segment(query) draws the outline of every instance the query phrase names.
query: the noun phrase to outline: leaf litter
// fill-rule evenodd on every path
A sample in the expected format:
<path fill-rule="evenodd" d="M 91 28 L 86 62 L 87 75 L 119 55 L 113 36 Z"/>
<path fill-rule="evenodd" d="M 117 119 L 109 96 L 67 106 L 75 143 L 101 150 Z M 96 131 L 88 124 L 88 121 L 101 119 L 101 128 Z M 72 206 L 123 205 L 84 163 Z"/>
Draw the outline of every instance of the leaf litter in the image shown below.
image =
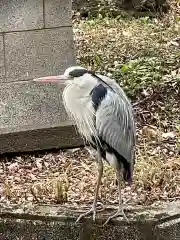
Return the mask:
<path fill-rule="evenodd" d="M 79 148 L 75 149 L 63 150 L 51 153 L 31 155 L 25 154 L 8 160 L 7 157 L 1 158 L 0 167 L 0 204 L 14 203 L 19 204 L 28 202 L 39 203 L 52 203 L 76 205 L 89 204 L 93 201 L 95 187 L 97 176 L 97 164 L 94 158 L 91 157 L 88 151 L 84 148 Z M 174 144 L 170 145 L 163 136 L 164 133 L 158 132 L 149 142 L 148 130 L 145 135 L 141 135 L 142 130 L 138 132 L 138 144 L 133 184 L 130 186 L 123 184 L 123 195 L 124 201 L 128 201 L 132 205 L 139 205 L 157 204 L 162 201 L 166 201 L 179 198 L 180 192 L 180 159 L 175 149 Z M 105 164 L 104 175 L 102 179 L 102 183 L 100 189 L 99 200 L 106 204 L 118 204 L 118 193 L 115 178 L 115 174 L 112 168 Z M 175 141 L 174 137 L 170 133 L 170 137 Z"/>

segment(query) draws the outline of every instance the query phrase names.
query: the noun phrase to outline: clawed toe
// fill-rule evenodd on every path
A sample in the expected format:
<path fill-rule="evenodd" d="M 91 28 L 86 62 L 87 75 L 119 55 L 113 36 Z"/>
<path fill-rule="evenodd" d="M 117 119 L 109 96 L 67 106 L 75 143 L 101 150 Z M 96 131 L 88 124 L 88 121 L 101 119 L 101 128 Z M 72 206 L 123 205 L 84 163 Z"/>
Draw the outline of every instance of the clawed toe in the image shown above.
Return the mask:
<path fill-rule="evenodd" d="M 91 214 L 92 212 L 93 214 L 93 221 L 95 221 L 96 214 L 96 210 L 92 208 L 90 210 L 80 215 L 76 221 L 77 224 L 81 219 L 82 218 Z"/>
<path fill-rule="evenodd" d="M 114 218 L 118 217 L 119 216 L 123 216 L 124 220 L 125 219 L 128 223 L 129 221 L 125 214 L 123 209 L 119 209 L 116 213 L 109 217 L 105 223 L 104 222 L 103 226 L 107 225 L 108 222 Z"/>
<path fill-rule="evenodd" d="M 80 215 L 76 221 L 77 224 L 81 219 L 82 218 L 87 216 L 91 214 L 93 214 L 93 221 L 95 222 L 96 217 L 96 213 L 99 212 L 103 211 L 104 209 L 104 207 L 102 203 L 99 203 L 99 204 L 102 208 L 101 209 L 97 209 L 97 207 L 92 206 L 91 209 L 84 213 Z"/>

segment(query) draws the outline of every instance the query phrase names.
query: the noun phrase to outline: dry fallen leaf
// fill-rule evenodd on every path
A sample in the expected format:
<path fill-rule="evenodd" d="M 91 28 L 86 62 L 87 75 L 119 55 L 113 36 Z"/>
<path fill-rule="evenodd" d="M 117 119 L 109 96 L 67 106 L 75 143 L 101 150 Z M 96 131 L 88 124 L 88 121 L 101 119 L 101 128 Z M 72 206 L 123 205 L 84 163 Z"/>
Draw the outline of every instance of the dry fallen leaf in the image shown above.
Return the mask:
<path fill-rule="evenodd" d="M 178 42 L 171 40 L 173 41 L 168 42 L 167 45 L 168 46 L 172 46 L 170 45 L 177 47 L 179 47 L 180 46 Z"/>
<path fill-rule="evenodd" d="M 35 175 L 31 173 L 30 176 L 31 180 L 36 181 L 34 180 L 38 180 L 37 179 Z"/>
<path fill-rule="evenodd" d="M 38 158 L 37 160 L 36 158 L 36 165 L 39 171 L 43 170 L 42 169 L 42 161 L 41 163 L 42 160 Z"/>
<path fill-rule="evenodd" d="M 133 34 L 129 31 L 124 31 L 122 32 L 123 36 L 127 37 L 131 37 L 132 35 Z"/>
<path fill-rule="evenodd" d="M 144 95 L 146 97 L 150 95 L 148 91 L 144 89 L 143 88 L 142 95 Z"/>
<path fill-rule="evenodd" d="M 147 139 L 156 138 L 158 134 L 157 129 L 155 126 L 144 126 L 141 131 L 142 135 L 146 136 L 147 137 L 149 138 Z"/>
<path fill-rule="evenodd" d="M 175 138 L 176 136 L 176 132 L 172 131 L 171 132 L 163 133 L 162 136 L 165 140 L 166 139 Z"/>
<path fill-rule="evenodd" d="M 13 164 L 9 165 L 8 169 L 10 170 L 8 171 L 14 171 L 18 170 L 18 163 L 17 162 L 15 163 L 11 163 Z"/>

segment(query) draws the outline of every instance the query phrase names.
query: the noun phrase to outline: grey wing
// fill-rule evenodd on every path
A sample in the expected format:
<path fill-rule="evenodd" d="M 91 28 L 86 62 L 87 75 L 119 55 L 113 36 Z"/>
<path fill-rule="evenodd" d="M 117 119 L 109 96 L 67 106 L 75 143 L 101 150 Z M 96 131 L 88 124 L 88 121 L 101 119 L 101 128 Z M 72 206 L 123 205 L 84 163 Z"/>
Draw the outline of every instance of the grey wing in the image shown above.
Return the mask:
<path fill-rule="evenodd" d="M 102 139 L 104 141 L 114 149 L 122 156 L 131 164 L 135 163 L 134 162 L 135 131 L 133 113 L 130 105 L 125 101 L 119 95 L 112 92 L 108 90 L 108 94 L 106 97 L 101 103 L 96 114 L 96 126 L 98 134 Z"/>

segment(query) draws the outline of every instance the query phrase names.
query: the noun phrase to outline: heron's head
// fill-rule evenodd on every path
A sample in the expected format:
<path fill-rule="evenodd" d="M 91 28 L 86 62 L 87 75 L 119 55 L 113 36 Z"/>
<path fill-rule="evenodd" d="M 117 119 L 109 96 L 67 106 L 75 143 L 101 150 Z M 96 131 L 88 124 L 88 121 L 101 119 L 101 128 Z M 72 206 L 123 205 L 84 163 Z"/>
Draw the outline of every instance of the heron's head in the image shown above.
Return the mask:
<path fill-rule="evenodd" d="M 76 84 L 80 83 L 81 85 L 82 81 L 82 77 L 89 72 L 88 71 L 86 68 L 79 66 L 72 66 L 68 68 L 67 68 L 64 73 L 63 75 L 51 76 L 42 77 L 38 78 L 35 78 L 34 81 L 42 83 L 56 83 L 65 84 L 65 85 L 73 83 L 73 81 L 76 81 Z"/>

